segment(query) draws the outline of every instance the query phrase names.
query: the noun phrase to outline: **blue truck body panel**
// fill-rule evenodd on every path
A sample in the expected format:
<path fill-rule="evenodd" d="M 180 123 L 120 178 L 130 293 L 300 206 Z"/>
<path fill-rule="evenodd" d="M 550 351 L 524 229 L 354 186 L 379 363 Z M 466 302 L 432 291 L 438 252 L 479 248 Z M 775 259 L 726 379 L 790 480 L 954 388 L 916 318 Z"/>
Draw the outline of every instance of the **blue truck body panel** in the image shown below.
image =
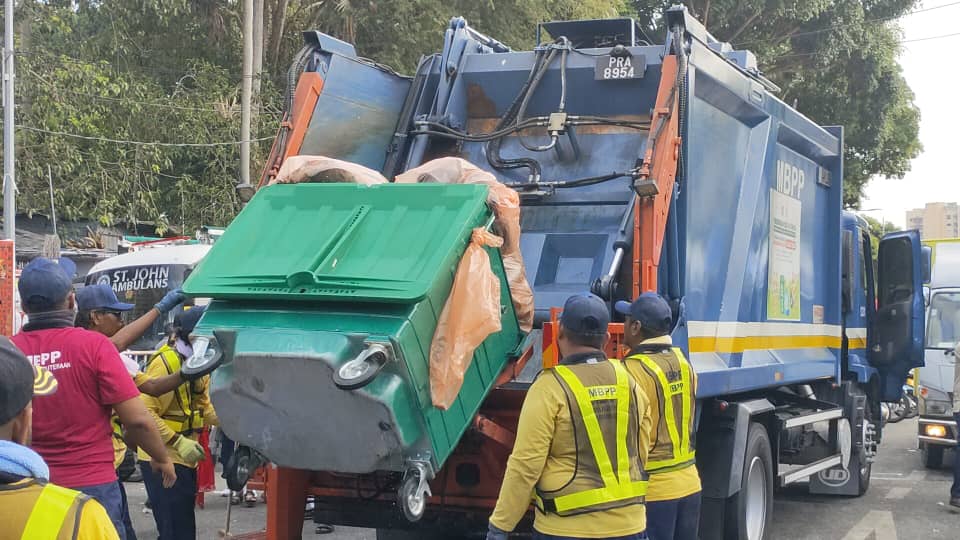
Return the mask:
<path fill-rule="evenodd" d="M 699 375 L 698 398 L 720 396 L 843 376 L 844 340 L 856 336 L 846 369 L 861 383 L 877 375 L 866 354 L 867 294 L 859 279 L 851 313 L 844 314 L 842 296 L 842 230 L 858 235 L 861 225 L 842 212 L 843 128 L 821 127 L 777 98 L 762 79 L 744 69 L 752 56 L 718 52 L 698 28 L 689 31 L 689 65 L 680 99 L 682 116 L 679 173 L 665 234 L 657 287 L 679 313 L 673 341 L 687 353 Z M 492 167 L 486 141 L 454 141 L 416 131 L 425 120 L 474 134 L 493 132 L 527 79 L 540 52 L 514 51 L 469 29 L 459 18 L 446 31 L 443 52 L 423 59 L 412 81 L 339 52 L 323 51 L 306 69 L 323 73 L 326 82 L 301 154 L 322 154 L 358 162 L 391 175 L 444 155 L 460 156 L 493 173 L 503 183 L 517 185 L 531 182 L 528 169 Z M 580 187 L 547 191 L 523 198 L 521 247 L 540 323 L 571 294 L 586 291 L 612 267 L 616 246 L 622 245 L 635 198 L 630 177 Z M 571 116 L 602 117 L 636 123 L 649 120 L 657 95 L 665 46 L 634 45 L 623 48 L 632 59 L 644 59 L 634 78 L 598 80 L 597 58 L 611 53 L 610 47 L 580 48 L 567 56 L 563 75 L 559 60 L 552 62 L 526 106 L 525 118 L 548 115 L 557 110 L 565 75 L 565 112 Z M 636 169 L 646 149 L 648 130 L 608 124 L 572 127 L 553 150 L 533 153 L 521 145 L 543 145 L 550 139 L 543 127 L 502 137 L 499 152 L 503 159 L 534 156 L 539 163 L 541 182 L 556 182 Z M 629 298 L 630 260 L 626 257 L 610 302 Z"/>

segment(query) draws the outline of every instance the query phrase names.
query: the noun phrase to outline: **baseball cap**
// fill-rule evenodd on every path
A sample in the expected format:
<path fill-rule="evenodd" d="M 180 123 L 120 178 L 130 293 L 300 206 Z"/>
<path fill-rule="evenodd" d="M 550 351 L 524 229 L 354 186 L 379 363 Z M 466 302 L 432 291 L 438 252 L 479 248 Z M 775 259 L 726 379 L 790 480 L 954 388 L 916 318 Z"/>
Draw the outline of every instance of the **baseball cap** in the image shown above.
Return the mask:
<path fill-rule="evenodd" d="M 124 303 L 120 302 L 115 293 L 110 285 L 101 283 L 87 286 L 82 288 L 77 291 L 76 296 L 78 310 L 83 311 L 109 310 L 110 311 L 128 311 L 134 308 L 134 304 Z"/>
<path fill-rule="evenodd" d="M 585 335 L 606 335 L 610 319 L 609 311 L 604 301 L 597 296 L 589 293 L 584 293 L 569 297 L 564 305 L 560 320 L 561 325 L 567 330 L 576 334 Z"/>
<path fill-rule="evenodd" d="M 672 311 L 666 300 L 657 293 L 648 292 L 642 294 L 633 302 L 620 301 L 615 304 L 615 311 L 639 322 L 642 327 L 653 331 L 669 332 L 672 324 Z"/>
<path fill-rule="evenodd" d="M 24 267 L 19 278 L 18 288 L 22 302 L 28 311 L 43 311 L 51 309 L 64 300 L 72 289 L 72 280 L 61 264 L 45 258 L 36 258 Z"/>
<path fill-rule="evenodd" d="M 57 388 L 57 381 L 49 371 L 32 365 L 20 350 L 15 347 L 6 337 L 0 337 L 0 425 L 5 424 L 19 414 L 35 396 L 49 395 L 55 392 Z"/>
<path fill-rule="evenodd" d="M 206 306 L 195 306 L 175 316 L 174 321 L 174 326 L 178 328 L 181 335 L 188 336 L 194 329 L 205 311 Z"/>

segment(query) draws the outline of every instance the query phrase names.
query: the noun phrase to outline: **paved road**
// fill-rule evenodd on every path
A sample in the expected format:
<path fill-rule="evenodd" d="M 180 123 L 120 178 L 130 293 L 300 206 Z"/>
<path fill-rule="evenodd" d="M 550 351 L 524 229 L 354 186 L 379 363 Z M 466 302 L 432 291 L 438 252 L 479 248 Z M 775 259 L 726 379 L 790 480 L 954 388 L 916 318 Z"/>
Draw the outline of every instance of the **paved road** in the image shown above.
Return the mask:
<path fill-rule="evenodd" d="M 777 497 L 770 540 L 953 540 L 960 539 L 960 513 L 954 513 L 945 504 L 952 479 L 949 463 L 952 456 L 947 453 L 948 468 L 938 471 L 928 471 L 922 467 L 915 441 L 916 421 L 909 420 L 888 426 L 878 459 L 874 466 L 871 489 L 862 498 L 845 498 L 814 496 L 807 494 L 805 485 L 793 486 Z M 197 512 L 200 539 L 218 539 L 218 530 L 224 527 L 226 499 L 214 494 L 208 494 L 206 508 Z M 145 495 L 142 484 L 128 484 L 135 526 L 140 540 L 156 539 L 152 517 L 141 512 Z M 245 532 L 261 529 L 265 521 L 265 506 L 261 504 L 253 508 L 233 507 L 231 532 Z M 312 523 L 306 523 L 303 539 L 332 540 L 374 540 L 375 534 L 368 530 L 338 528 L 332 535 L 316 535 Z"/>

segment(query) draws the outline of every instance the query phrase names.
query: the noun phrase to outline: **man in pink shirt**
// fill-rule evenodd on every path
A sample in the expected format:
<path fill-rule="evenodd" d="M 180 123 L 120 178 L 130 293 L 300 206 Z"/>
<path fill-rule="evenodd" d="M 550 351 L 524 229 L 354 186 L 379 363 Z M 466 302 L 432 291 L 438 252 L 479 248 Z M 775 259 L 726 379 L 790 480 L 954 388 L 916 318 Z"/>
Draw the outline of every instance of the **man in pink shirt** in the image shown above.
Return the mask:
<path fill-rule="evenodd" d="M 152 467 L 170 486 L 176 480 L 175 471 L 153 419 L 139 398 L 139 393 L 113 344 L 101 334 L 74 327 L 75 299 L 70 278 L 59 264 L 39 257 L 23 268 L 18 285 L 22 305 L 30 320 L 12 340 L 34 365 L 52 371 L 58 382 L 58 393 L 38 398 L 33 403 L 33 447 L 49 465 L 51 482 L 83 492 L 96 499 L 105 507 L 122 540 L 124 536 L 121 500 L 115 469 L 112 441 L 111 410 L 115 410 L 125 428 L 128 440 L 146 451 L 152 459 Z"/>

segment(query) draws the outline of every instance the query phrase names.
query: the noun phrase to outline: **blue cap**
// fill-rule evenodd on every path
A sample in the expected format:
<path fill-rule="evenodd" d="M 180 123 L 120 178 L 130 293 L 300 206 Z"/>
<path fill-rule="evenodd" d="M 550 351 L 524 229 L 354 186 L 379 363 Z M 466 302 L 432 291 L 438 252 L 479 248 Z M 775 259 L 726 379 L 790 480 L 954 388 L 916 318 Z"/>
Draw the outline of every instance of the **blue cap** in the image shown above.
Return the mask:
<path fill-rule="evenodd" d="M 27 311 L 46 311 L 52 309 L 65 300 L 72 289 L 72 280 L 61 264 L 42 257 L 33 260 L 25 266 L 21 273 L 18 284 L 18 290 L 23 304 Z"/>
<path fill-rule="evenodd" d="M 620 301 L 615 304 L 616 311 L 640 323 L 643 328 L 653 331 L 668 333 L 672 324 L 672 311 L 666 300 L 657 293 L 648 292 L 642 294 L 633 302 Z"/>
<path fill-rule="evenodd" d="M 206 306 L 195 306 L 185 310 L 174 317 L 174 326 L 178 328 L 178 333 L 185 337 L 191 334 L 205 311 Z"/>
<path fill-rule="evenodd" d="M 606 335 L 610 321 L 609 310 L 603 300 L 597 296 L 589 293 L 584 293 L 569 297 L 564 305 L 560 320 L 560 324 L 568 331 L 582 335 Z"/>
<path fill-rule="evenodd" d="M 59 265 L 63 268 L 68 277 L 72 280 L 76 277 L 77 273 L 77 268 L 75 263 L 71 259 L 61 256 L 57 261 Z"/>
<path fill-rule="evenodd" d="M 124 303 L 120 302 L 111 286 L 107 284 L 95 284 L 84 287 L 77 291 L 76 295 L 78 310 L 83 311 L 128 311 L 134 308 L 134 304 Z"/>

